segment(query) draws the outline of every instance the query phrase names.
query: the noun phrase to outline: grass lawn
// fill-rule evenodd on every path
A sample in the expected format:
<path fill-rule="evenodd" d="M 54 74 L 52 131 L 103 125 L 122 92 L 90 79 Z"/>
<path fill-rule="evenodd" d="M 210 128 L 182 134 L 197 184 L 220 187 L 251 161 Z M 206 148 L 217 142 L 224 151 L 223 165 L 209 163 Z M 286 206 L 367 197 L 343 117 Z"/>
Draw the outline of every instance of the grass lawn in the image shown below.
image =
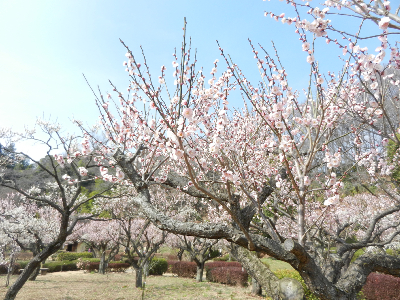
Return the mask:
<path fill-rule="evenodd" d="M 83 273 L 83 271 L 69 271 L 65 272 L 48 273 L 44 276 L 39 275 L 36 281 L 32 282 L 28 281 L 17 295 L 17 299 L 22 300 L 40 300 L 44 299 L 49 300 L 55 299 L 60 300 L 72 300 L 95 299 L 104 300 L 141 299 L 141 290 L 134 287 L 135 278 L 134 273 L 110 273 L 106 275 Z M 239 300 L 256 299 L 263 299 L 250 294 L 250 287 L 242 288 L 207 282 L 197 283 L 194 279 L 190 279 L 167 276 L 148 276 L 144 299 L 161 299 L 165 300 L 182 299 L 197 299 L 201 300 L 216 299 L 235 299 Z M 0 298 L 3 298 L 7 290 L 4 286 L 6 277 L 0 275 Z M 18 277 L 13 276 L 12 282 Z"/>
<path fill-rule="evenodd" d="M 270 267 L 271 271 L 282 270 L 294 270 L 289 264 L 283 261 L 278 260 L 271 258 L 262 258 L 261 261 L 265 264 L 266 264 Z"/>

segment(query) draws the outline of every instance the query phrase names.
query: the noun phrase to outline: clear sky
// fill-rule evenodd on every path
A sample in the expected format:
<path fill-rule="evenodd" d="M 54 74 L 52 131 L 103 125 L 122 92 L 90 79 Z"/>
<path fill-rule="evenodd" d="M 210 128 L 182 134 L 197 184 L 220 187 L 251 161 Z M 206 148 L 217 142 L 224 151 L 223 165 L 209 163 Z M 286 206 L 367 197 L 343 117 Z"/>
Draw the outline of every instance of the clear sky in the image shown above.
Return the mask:
<path fill-rule="evenodd" d="M 291 79 L 290 84 L 299 89 L 307 87 L 309 66 L 293 26 L 284 25 L 264 16 L 264 11 L 287 12 L 287 16 L 296 16 L 285 3 L 276 1 L 266 2 L 259 0 L 204 0 L 200 1 L 182 0 L 131 0 L 127 1 L 83 0 L 16 0 L 10 1 L 0 0 L 0 127 L 10 127 L 14 130 L 22 130 L 24 126 L 32 127 L 37 117 L 57 119 L 68 132 L 79 132 L 70 121 L 73 117 L 89 124 L 96 122 L 98 115 L 93 96 L 83 77 L 83 72 L 93 87 L 99 85 L 103 92 L 111 90 L 107 80 L 111 80 L 122 90 L 126 90 L 128 77 L 122 65 L 126 52 L 119 41 L 119 37 L 129 46 L 136 56 L 140 55 L 140 44 L 144 49 L 154 77 L 158 76 L 162 65 L 172 72 L 172 54 L 175 47 L 181 47 L 183 18 L 188 19 L 187 31 L 198 54 L 198 66 L 203 66 L 206 71 L 211 70 L 213 61 L 220 57 L 216 40 L 218 39 L 222 47 L 247 74 L 257 75 L 258 71 L 247 38 L 262 45 L 272 52 L 271 39 L 275 43 Z M 336 71 L 339 59 L 328 59 L 326 67 Z M 44 153 L 34 149 L 22 149 L 18 148 L 38 158 Z M 338 52 L 336 47 L 330 45 L 326 52 Z"/>

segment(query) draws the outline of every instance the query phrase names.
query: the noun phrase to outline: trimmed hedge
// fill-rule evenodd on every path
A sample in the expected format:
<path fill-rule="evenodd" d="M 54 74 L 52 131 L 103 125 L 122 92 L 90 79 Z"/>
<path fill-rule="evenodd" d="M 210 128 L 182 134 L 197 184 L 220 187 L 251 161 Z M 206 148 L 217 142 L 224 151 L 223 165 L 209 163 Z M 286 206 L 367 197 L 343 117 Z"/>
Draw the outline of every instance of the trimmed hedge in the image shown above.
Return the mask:
<path fill-rule="evenodd" d="M 172 271 L 173 265 L 177 262 L 179 261 L 177 260 L 169 260 L 167 261 L 168 267 L 168 268 L 167 272 L 172 273 L 173 273 Z"/>
<path fill-rule="evenodd" d="M 197 272 L 197 268 L 196 263 L 192 262 L 182 261 L 177 261 L 171 265 L 171 272 L 179 277 L 193 278 L 195 277 Z"/>
<path fill-rule="evenodd" d="M 4 265 L 0 265 L 0 274 L 7 274 L 8 272 L 8 264 L 2 264 Z M 19 269 L 21 269 L 21 267 L 19 263 L 16 263 L 14 264 L 13 275 L 19 274 Z"/>
<path fill-rule="evenodd" d="M 43 267 L 49 269 L 48 272 L 52 272 L 69 271 L 73 271 L 78 270 L 77 266 L 76 265 L 76 261 L 55 261 L 53 262 L 49 262 L 44 264 Z"/>
<path fill-rule="evenodd" d="M 76 266 L 76 261 L 55 261 L 51 262 L 52 261 L 45 263 L 42 268 L 49 268 L 48 272 L 58 272 L 62 270 L 63 271 L 70 271 L 79 270 Z M 18 261 L 15 265 L 14 270 L 14 274 L 19 274 L 19 269 L 24 269 L 29 262 L 30 261 Z M 0 274 L 6 274 L 7 272 L 7 267 L 5 266 L 0 266 Z M 4 271 L 5 269 L 5 273 L 1 273 Z"/>
<path fill-rule="evenodd" d="M 111 262 L 108 264 L 107 271 L 112 272 L 123 272 L 130 267 L 130 264 L 128 263 L 116 262 Z M 85 265 L 84 269 L 89 272 L 99 270 L 100 262 L 89 262 Z"/>
<path fill-rule="evenodd" d="M 149 275 L 163 275 L 168 269 L 168 263 L 166 259 L 162 258 L 158 258 L 154 257 L 151 261 L 150 264 Z"/>
<path fill-rule="evenodd" d="M 76 260 L 80 258 L 93 258 L 93 253 L 91 252 L 60 252 L 57 256 L 57 261 L 71 261 Z"/>
<path fill-rule="evenodd" d="M 242 266 L 240 262 L 233 261 L 227 262 L 229 261 L 216 261 L 212 262 L 209 262 L 205 264 L 205 269 L 208 270 L 213 268 L 224 267 L 237 267 L 242 268 Z"/>
<path fill-rule="evenodd" d="M 247 272 L 241 267 L 237 267 L 231 266 L 229 267 L 221 267 L 211 268 L 207 270 L 206 277 L 208 281 L 226 284 L 231 285 L 235 285 L 246 286 L 248 283 L 248 276 Z"/>
<path fill-rule="evenodd" d="M 400 300 L 400 278 L 389 275 L 377 273 L 371 273 L 367 278 L 366 284 L 364 286 L 362 290 L 363 296 L 368 300 Z"/>
<path fill-rule="evenodd" d="M 18 263 L 20 267 L 20 269 L 24 269 L 26 266 L 30 261 L 18 261 Z"/>
<path fill-rule="evenodd" d="M 111 262 L 108 264 L 107 271 L 114 272 L 125 272 L 130 266 L 130 264 L 128 263 L 120 263 L 122 262 L 114 263 Z"/>

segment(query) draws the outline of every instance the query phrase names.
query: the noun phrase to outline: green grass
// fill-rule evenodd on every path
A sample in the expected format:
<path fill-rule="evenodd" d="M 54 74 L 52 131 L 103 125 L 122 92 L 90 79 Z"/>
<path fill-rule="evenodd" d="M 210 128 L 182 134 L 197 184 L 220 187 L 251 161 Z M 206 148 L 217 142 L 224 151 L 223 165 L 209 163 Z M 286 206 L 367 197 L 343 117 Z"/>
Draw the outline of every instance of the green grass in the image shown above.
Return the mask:
<path fill-rule="evenodd" d="M 261 260 L 262 262 L 270 267 L 271 271 L 282 270 L 294 270 L 288 263 L 278 260 L 271 258 L 261 258 Z"/>

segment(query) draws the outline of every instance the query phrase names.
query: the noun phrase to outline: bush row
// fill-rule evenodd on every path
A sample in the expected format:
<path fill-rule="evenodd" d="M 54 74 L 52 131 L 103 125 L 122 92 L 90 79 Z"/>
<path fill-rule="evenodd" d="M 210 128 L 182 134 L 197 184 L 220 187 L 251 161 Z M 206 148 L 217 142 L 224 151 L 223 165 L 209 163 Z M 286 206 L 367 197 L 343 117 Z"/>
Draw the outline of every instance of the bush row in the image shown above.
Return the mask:
<path fill-rule="evenodd" d="M 9 273 L 8 272 L 8 264 L 2 264 L 4 265 L 0 265 L 0 273 L 1 275 Z M 14 275 L 19 274 L 19 269 L 21 269 L 21 265 L 20 267 L 19 263 L 15 263 L 13 273 Z"/>
<path fill-rule="evenodd" d="M 65 261 L 59 261 L 54 262 L 49 262 L 44 264 L 42 268 L 49 268 L 48 272 L 52 272 L 67 271 L 77 270 L 76 263 L 77 262 Z M 30 261 L 19 261 L 19 262 L 15 264 L 13 274 L 16 274 L 15 275 L 20 273 L 19 271 L 20 269 L 24 269 L 29 262 Z M 1 265 L 0 268 L 0 274 L 7 274 L 7 265 Z"/>
<path fill-rule="evenodd" d="M 237 267 L 231 266 L 229 267 L 223 267 L 207 268 L 206 277 L 208 281 L 231 285 L 235 285 L 246 286 L 248 282 L 248 276 L 247 271 L 241 267 Z"/>
<path fill-rule="evenodd" d="M 57 261 L 71 261 L 76 260 L 80 258 L 93 258 L 93 253 L 91 252 L 59 252 L 57 256 Z"/>
<path fill-rule="evenodd" d="M 215 282 L 233 285 L 239 285 L 244 286 L 247 284 L 248 278 L 247 272 L 242 269 L 242 265 L 238 262 L 214 261 L 205 264 L 206 276 L 207 280 Z M 175 274 L 180 277 L 192 278 L 196 277 L 197 267 L 195 262 L 179 261 L 168 261 L 168 266 L 171 273 Z"/>
<path fill-rule="evenodd" d="M 182 261 L 169 261 L 168 263 L 171 273 L 175 274 L 179 277 L 192 278 L 196 276 L 196 274 L 197 268 L 196 263 L 192 262 Z"/>
<path fill-rule="evenodd" d="M 368 300 L 393 300 L 400 299 L 400 278 L 389 275 L 377 273 L 371 273 L 367 278 L 366 284 L 364 286 L 362 290 L 363 296 Z"/>
<path fill-rule="evenodd" d="M 206 263 L 205 268 L 208 269 L 216 268 L 221 267 L 235 267 L 242 268 L 242 266 L 240 262 L 234 261 L 216 261 L 212 262 Z"/>
<path fill-rule="evenodd" d="M 123 272 L 130 267 L 130 264 L 126 263 L 116 262 L 111 262 L 108 264 L 107 271 L 116 272 Z M 92 271 L 99 270 L 100 262 L 87 262 L 83 267 L 83 269 L 90 272 Z"/>

